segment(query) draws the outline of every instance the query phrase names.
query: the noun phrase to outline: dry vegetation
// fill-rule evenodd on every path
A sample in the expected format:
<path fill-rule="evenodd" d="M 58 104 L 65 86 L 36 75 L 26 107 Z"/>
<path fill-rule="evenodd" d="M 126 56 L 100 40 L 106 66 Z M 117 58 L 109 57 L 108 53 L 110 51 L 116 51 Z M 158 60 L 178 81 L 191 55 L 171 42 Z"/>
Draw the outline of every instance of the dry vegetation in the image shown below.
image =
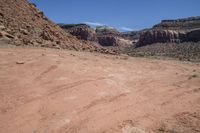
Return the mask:
<path fill-rule="evenodd" d="M 189 43 L 182 43 L 178 44 L 174 43 L 159 43 L 145 46 L 137 48 L 132 47 L 131 49 L 130 47 L 124 50 L 125 52 L 132 56 L 140 56 L 151 57 L 149 56 L 165 57 L 174 58 L 180 60 L 192 61 L 196 61 L 199 62 L 200 60 L 200 41 L 199 43 L 189 42 L 191 43 L 187 42 Z"/>

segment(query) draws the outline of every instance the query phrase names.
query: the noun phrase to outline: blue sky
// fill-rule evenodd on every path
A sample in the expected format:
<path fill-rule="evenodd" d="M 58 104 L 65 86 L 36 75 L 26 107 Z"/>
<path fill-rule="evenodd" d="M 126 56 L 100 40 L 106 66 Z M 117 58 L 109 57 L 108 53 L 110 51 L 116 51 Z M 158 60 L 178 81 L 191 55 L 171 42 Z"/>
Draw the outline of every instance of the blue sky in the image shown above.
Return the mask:
<path fill-rule="evenodd" d="M 138 30 L 151 27 L 155 24 L 159 23 L 162 19 L 172 19 L 188 17 L 193 16 L 200 16 L 200 0 L 30 0 L 35 3 L 36 3 L 37 7 L 43 11 L 44 11 L 45 15 L 49 17 L 53 21 L 56 23 L 85 23 L 93 25 L 106 25 L 114 27 L 122 31 Z"/>

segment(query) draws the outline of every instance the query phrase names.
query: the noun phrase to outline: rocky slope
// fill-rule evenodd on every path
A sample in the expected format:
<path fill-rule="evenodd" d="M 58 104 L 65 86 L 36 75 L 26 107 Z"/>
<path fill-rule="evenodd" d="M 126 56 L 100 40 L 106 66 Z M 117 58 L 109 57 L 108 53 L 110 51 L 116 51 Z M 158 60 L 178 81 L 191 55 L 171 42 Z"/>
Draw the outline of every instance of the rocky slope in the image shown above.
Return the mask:
<path fill-rule="evenodd" d="M 57 25 L 52 22 L 46 17 L 42 11 L 38 10 L 34 4 L 30 4 L 27 0 L 1 0 L 0 3 L 0 40 L 5 42 L 5 41 L 15 45 L 19 45 L 38 46 L 54 48 L 72 49 L 79 50 L 99 51 L 101 52 L 106 51 L 106 49 L 99 46 L 86 41 L 83 41 L 76 38 L 70 34 L 68 34 L 65 32 Z"/>
<path fill-rule="evenodd" d="M 192 42 L 196 42 L 200 41 L 200 17 L 191 17 L 189 18 L 173 20 L 164 20 L 159 24 L 155 25 L 152 29 L 148 30 L 141 35 L 138 42 L 137 46 L 142 46 L 151 44 L 156 43 L 173 43 Z"/>

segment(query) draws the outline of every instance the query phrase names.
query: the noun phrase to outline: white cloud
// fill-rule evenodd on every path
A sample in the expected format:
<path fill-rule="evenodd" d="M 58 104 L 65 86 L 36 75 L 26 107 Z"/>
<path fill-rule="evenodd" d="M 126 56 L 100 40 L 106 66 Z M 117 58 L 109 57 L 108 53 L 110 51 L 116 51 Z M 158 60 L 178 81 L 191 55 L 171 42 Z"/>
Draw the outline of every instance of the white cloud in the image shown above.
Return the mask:
<path fill-rule="evenodd" d="M 121 27 L 118 29 L 125 31 L 134 31 L 134 29 L 127 27 Z"/>
<path fill-rule="evenodd" d="M 86 24 L 94 26 L 101 26 L 106 25 L 101 23 L 95 22 L 83 22 Z"/>

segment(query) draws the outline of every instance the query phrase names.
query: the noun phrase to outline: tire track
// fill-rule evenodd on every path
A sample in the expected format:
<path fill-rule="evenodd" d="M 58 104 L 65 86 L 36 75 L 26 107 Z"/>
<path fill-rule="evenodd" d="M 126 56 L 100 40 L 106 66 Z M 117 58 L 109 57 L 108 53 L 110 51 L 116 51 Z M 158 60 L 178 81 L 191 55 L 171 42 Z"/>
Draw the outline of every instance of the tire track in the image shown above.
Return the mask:
<path fill-rule="evenodd" d="M 40 75 L 35 78 L 35 81 L 41 80 L 43 76 L 44 76 L 48 73 L 58 68 L 57 67 L 56 65 L 53 65 L 48 68 L 46 69 L 48 70 L 43 71 Z"/>
<path fill-rule="evenodd" d="M 78 113 L 81 113 L 90 109 L 94 107 L 95 106 L 99 105 L 100 104 L 104 104 L 113 102 L 123 97 L 127 96 L 127 93 L 123 93 L 112 97 L 111 96 L 105 97 L 107 98 L 102 98 L 94 100 L 87 105 L 83 107 L 81 111 Z"/>
<path fill-rule="evenodd" d="M 61 92 L 67 90 L 71 89 L 84 84 L 96 81 L 105 79 L 105 77 L 99 77 L 99 78 L 91 80 L 90 79 L 86 80 L 82 80 L 71 83 L 66 84 L 58 86 L 52 89 L 51 90 L 51 91 L 43 95 L 34 97 L 29 99 L 28 99 L 22 103 L 21 103 L 17 105 L 14 106 L 16 107 L 10 107 L 8 111 L 7 109 L 7 112 L 12 109 L 14 108 L 23 106 L 32 102 L 39 101 L 45 99 L 46 99 L 51 96 Z"/>

